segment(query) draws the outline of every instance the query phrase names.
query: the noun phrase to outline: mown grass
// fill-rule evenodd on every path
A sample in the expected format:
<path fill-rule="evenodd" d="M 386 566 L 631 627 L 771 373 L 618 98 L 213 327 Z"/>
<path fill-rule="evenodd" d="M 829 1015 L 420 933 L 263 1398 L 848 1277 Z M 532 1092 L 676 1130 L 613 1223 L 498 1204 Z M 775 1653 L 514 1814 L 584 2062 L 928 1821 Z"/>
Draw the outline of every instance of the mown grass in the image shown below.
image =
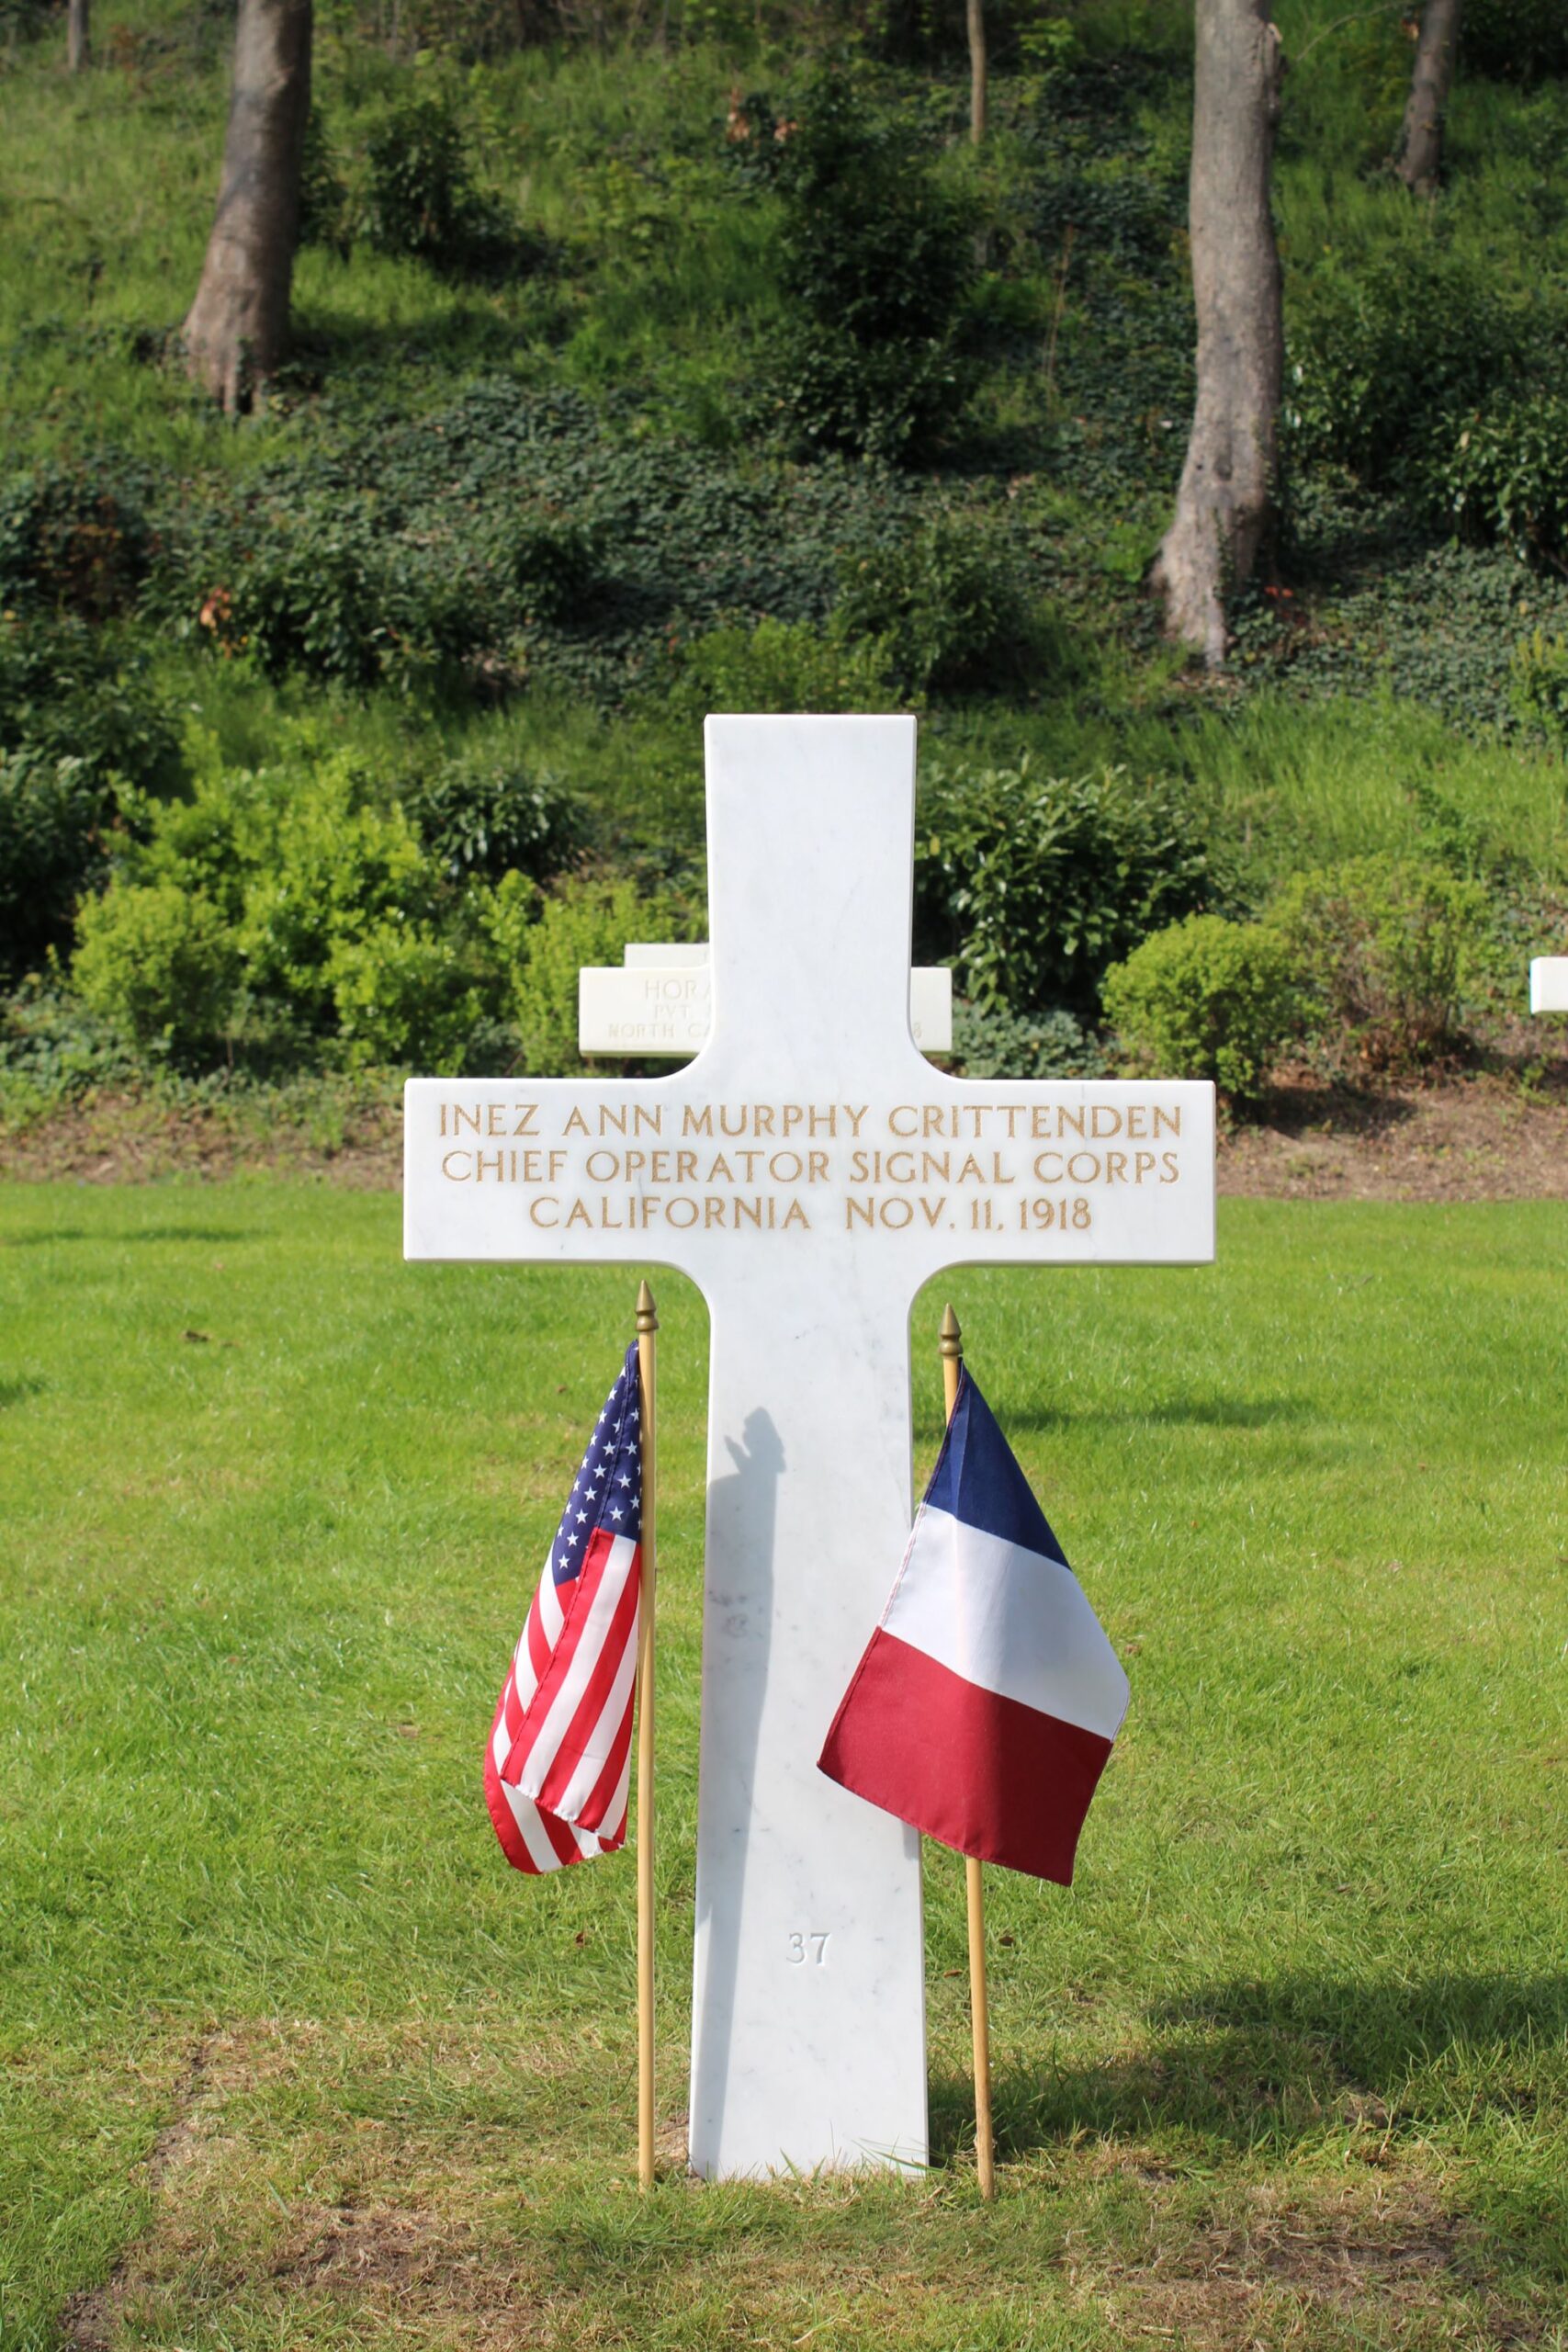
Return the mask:
<path fill-rule="evenodd" d="M 1225 1204 L 1215 1269 L 963 1275 L 952 1283 L 976 1365 L 1131 1668 L 1135 1702 L 1068 1894 L 992 1872 L 992 1973 L 1004 2186 L 990 2212 L 972 2187 L 958 1867 L 933 1851 L 927 1869 L 935 2168 L 918 2185 L 695 2188 L 671 2165 L 651 2203 L 632 2189 L 630 1865 L 525 1884 L 504 1869 L 482 1810 L 476 1758 L 538 1552 L 627 1318 L 631 1283 L 618 1275 L 401 1267 L 393 1200 L 263 1182 L 0 1193 L 0 2340 L 208 2347 L 321 2344 L 1104 2347 L 1144 2335 L 1198 2347 L 1563 2343 L 1568 2074 L 1562 1663 L 1568 1544 L 1561 1473 L 1562 1208 Z M 664 1275 L 660 2097 L 670 2150 L 678 2144 L 689 1994 L 705 1347 L 696 1294 Z M 919 1460 L 939 1427 L 934 1355 L 915 1364 Z"/>

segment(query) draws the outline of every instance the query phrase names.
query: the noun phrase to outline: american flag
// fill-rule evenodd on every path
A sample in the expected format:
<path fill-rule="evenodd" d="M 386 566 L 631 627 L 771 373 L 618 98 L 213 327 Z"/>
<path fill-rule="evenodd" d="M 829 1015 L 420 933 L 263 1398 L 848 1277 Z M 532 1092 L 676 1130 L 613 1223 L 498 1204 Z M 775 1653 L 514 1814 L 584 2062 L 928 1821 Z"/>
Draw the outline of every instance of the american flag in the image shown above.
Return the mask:
<path fill-rule="evenodd" d="M 590 1439 L 501 1693 L 485 1757 L 485 1792 L 493 1825 L 508 1860 L 524 1872 L 547 1871 L 619 1848 L 626 1838 L 634 1691 L 638 1646 L 642 1476 L 637 1347 L 633 1342 Z"/>

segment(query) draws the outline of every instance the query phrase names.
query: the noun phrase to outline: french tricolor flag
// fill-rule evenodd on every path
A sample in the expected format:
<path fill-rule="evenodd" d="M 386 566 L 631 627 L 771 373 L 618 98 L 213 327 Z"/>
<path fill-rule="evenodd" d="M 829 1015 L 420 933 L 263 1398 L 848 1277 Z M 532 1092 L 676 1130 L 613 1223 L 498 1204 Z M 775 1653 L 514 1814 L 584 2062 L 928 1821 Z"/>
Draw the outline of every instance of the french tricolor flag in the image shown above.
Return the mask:
<path fill-rule="evenodd" d="M 989 1409 L 965 1368 L 939 1460 L 920 1507 L 891 1598 L 831 1725 L 818 1766 L 834 1781 L 962 1852 L 1068 1885 L 1082 1823 L 1129 1702 L 1128 1680 Z"/>

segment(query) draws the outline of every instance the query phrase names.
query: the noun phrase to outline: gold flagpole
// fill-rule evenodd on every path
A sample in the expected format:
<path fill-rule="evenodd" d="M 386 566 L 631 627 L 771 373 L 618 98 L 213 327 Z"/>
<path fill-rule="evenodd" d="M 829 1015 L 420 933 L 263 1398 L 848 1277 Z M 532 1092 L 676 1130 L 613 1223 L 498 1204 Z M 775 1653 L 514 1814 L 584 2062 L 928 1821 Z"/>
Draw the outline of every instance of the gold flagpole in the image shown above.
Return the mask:
<path fill-rule="evenodd" d="M 996 2192 L 988 2040 L 988 2011 L 986 1970 L 982 1862 L 976 1856 L 965 1856 L 968 1947 L 975 2090 L 977 2177 L 983 2200 L 991 2201 Z M 951 1303 L 944 1307 L 939 1342 L 943 1370 L 945 1414 L 950 1422 L 957 1402 L 963 1357 L 962 1332 Z"/>
<path fill-rule="evenodd" d="M 652 2188 L 655 2170 L 654 2127 L 654 1707 L 656 1549 L 656 1442 L 655 1390 L 657 1314 L 648 1282 L 642 1281 L 637 1297 L 637 1320 L 642 1442 L 641 1577 L 637 1671 L 637 1938 L 638 2172 L 642 2189 Z"/>

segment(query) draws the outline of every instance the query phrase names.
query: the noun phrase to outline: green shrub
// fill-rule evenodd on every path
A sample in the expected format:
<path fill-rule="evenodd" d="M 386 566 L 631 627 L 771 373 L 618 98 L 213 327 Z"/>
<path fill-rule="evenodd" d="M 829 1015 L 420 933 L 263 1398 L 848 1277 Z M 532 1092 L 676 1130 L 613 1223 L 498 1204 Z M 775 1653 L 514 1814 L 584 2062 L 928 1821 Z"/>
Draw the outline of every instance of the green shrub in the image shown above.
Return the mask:
<path fill-rule="evenodd" d="M 414 1066 L 439 1075 L 461 1071 L 485 1007 L 473 970 L 455 942 L 427 925 L 388 919 L 355 939 L 339 941 L 326 967 L 345 1059 L 351 1067 Z"/>
<path fill-rule="evenodd" d="M 1285 419 L 1292 445 L 1305 458 L 1337 460 L 1372 486 L 1427 477 L 1444 422 L 1473 407 L 1510 377 L 1527 350 L 1526 322 L 1500 294 L 1495 273 L 1483 262 L 1432 243 L 1404 242 L 1393 252 L 1320 265 L 1292 286 L 1288 312 Z"/>
<path fill-rule="evenodd" d="M 1461 1021 L 1466 996 L 1484 962 L 1489 905 L 1482 887 L 1431 864 L 1374 854 L 1292 877 L 1269 912 L 1268 920 L 1312 993 L 1331 1060 L 1346 1065 L 1393 1070 L 1414 1068 L 1463 1041 Z"/>
<path fill-rule="evenodd" d="M 915 461 L 951 435 L 975 380 L 966 337 L 976 278 L 971 209 L 938 181 L 909 119 L 873 106 L 847 70 L 829 65 L 815 77 L 782 152 L 777 181 L 784 214 L 781 239 L 784 285 L 795 314 L 777 350 L 773 393 L 807 445 Z"/>
<path fill-rule="evenodd" d="M 534 1074 L 560 1076 L 584 1068 L 578 1050 L 578 973 L 583 966 L 619 965 L 627 940 L 673 935 L 670 912 L 642 899 L 631 880 L 569 879 L 543 901 L 537 921 L 526 931 L 527 958 L 513 975 L 513 1011 L 522 1043 L 523 1068 Z"/>
<path fill-rule="evenodd" d="M 1568 74 L 1568 16 L 1560 0 L 1467 0 L 1462 21 L 1461 52 L 1464 70 L 1506 81 L 1531 82 L 1550 76 Z"/>
<path fill-rule="evenodd" d="M 241 972 L 237 944 L 221 910 L 203 897 L 169 881 L 144 886 L 117 882 L 100 898 L 85 902 L 79 919 L 73 981 L 89 1008 L 123 1026 L 140 1046 L 197 1055 L 220 1038 L 233 1013 Z"/>
<path fill-rule="evenodd" d="M 1099 1078 L 1107 1074 L 1109 1064 L 1099 1040 L 1073 1014 L 1059 1009 L 1032 1016 L 1016 1015 L 999 1004 L 983 1010 L 962 1000 L 953 1008 L 953 1057 L 965 1076 L 979 1080 L 1027 1080 L 1055 1078 Z"/>
<path fill-rule="evenodd" d="M 364 687 L 384 678 L 405 685 L 483 644 L 490 620 L 482 584 L 450 546 L 420 545 L 379 527 L 368 506 L 338 498 L 271 508 L 222 559 L 222 580 L 207 588 L 199 620 L 215 646 L 226 655 L 249 654 L 270 677 L 293 670 Z"/>
<path fill-rule="evenodd" d="M 845 559 L 834 618 L 847 634 L 886 643 L 895 675 L 907 695 L 1004 687 L 1030 676 L 1040 639 L 1021 567 L 1011 546 L 993 528 L 972 517 L 942 513 L 927 518 L 894 545 Z"/>
<path fill-rule="evenodd" d="M 956 962 L 964 991 L 983 1011 L 1000 1004 L 1020 1014 L 1058 1006 L 1092 1020 L 1101 976 L 1151 932 L 1209 903 L 1217 882 L 1198 819 L 1172 785 L 1161 777 L 1140 782 L 1120 768 L 1073 778 L 1035 777 L 1025 761 L 1015 770 L 956 771 L 927 775 L 919 801 L 915 846 L 916 933 L 918 960 Z"/>
<path fill-rule="evenodd" d="M 454 275 L 487 275 L 509 266 L 515 275 L 540 258 L 536 244 L 523 237 L 506 209 L 476 185 L 459 110 L 445 91 L 424 87 L 400 96 L 367 137 L 363 227 L 368 243 L 384 254 L 419 257 L 439 271 Z"/>
<path fill-rule="evenodd" d="M 107 1022 L 51 976 L 28 978 L 15 992 L 0 998 L 0 1129 L 20 1125 L 101 1086 L 124 1083 L 134 1079 L 139 1063 L 121 1024 Z"/>
<path fill-rule="evenodd" d="M 1447 445 L 1436 472 L 1447 509 L 1462 535 L 1472 539 L 1502 539 L 1520 559 L 1559 570 L 1568 554 L 1568 395 L 1540 389 L 1505 395 L 1462 423 Z"/>
<path fill-rule="evenodd" d="M 0 495 L 0 604 L 15 609 L 34 602 L 98 622 L 124 609 L 133 600 L 152 561 L 155 541 L 139 494 L 107 465 L 66 467 L 51 462 L 13 482 Z"/>
<path fill-rule="evenodd" d="M 1265 925 L 1233 922 L 1214 914 L 1195 914 L 1151 936 L 1104 977 L 1103 1004 L 1129 1067 L 1141 1074 L 1212 1080 L 1229 1097 L 1243 1102 L 1256 1097 L 1284 1045 L 1300 1028 L 1302 1003 L 1290 954 L 1281 939 Z"/>
<path fill-rule="evenodd" d="M 808 623 L 764 619 L 751 628 L 740 624 L 713 629 L 690 642 L 681 652 L 681 699 L 691 709 L 752 713 L 849 712 L 886 709 L 895 698 L 886 646 L 877 639 L 853 639 L 839 626 L 820 630 Z"/>
<path fill-rule="evenodd" d="M 173 904 L 197 908 L 224 927 L 234 998 L 222 1029 L 226 1049 L 255 1067 L 309 1058 L 378 1067 L 410 1059 L 444 1071 L 468 1066 L 481 1049 L 508 1063 L 513 1046 L 496 1036 L 540 901 L 536 884 L 509 862 L 563 854 L 578 812 L 561 791 L 503 770 L 478 775 L 455 762 L 422 788 L 435 842 L 422 840 L 410 807 L 377 803 L 362 764 L 343 750 L 321 756 L 308 728 L 293 760 L 257 772 L 211 767 L 197 775 L 190 799 L 139 808 L 146 837 L 118 840 L 115 880 L 101 910 L 84 910 L 78 956 L 84 989 L 149 1040 L 169 1034 L 182 1053 L 195 1048 L 205 1033 L 190 1021 L 171 1030 L 167 975 L 153 958 L 150 1000 L 128 1011 L 118 965 L 112 985 L 96 973 L 110 950 L 95 944 L 107 923 L 114 955 L 123 960 L 121 933 Z"/>
<path fill-rule="evenodd" d="M 103 870 L 102 831 L 111 803 L 101 780 L 81 760 L 57 759 L 24 749 L 9 755 L 0 751 L 0 973 L 12 978 L 40 968 L 51 949 L 62 948 L 69 940 L 76 900 Z"/>
<path fill-rule="evenodd" d="M 1540 628 L 1515 647 L 1511 663 L 1513 707 L 1521 718 L 1558 736 L 1568 736 L 1568 638 L 1559 635 L 1550 637 Z"/>
<path fill-rule="evenodd" d="M 491 526 L 485 549 L 500 579 L 518 601 L 522 617 L 529 621 L 570 621 L 589 615 L 603 586 L 604 561 L 604 532 L 593 523 L 565 514 L 541 502 L 529 502 Z"/>
<path fill-rule="evenodd" d="M 531 775 L 519 767 L 468 758 L 447 763 L 429 776 L 414 780 L 402 797 L 428 851 L 450 880 L 460 881 L 469 876 L 497 878 L 512 869 L 543 882 L 566 867 L 585 845 L 586 812 L 581 800 L 549 773 Z"/>
<path fill-rule="evenodd" d="M 119 781 L 155 790 L 171 789 L 183 776 L 179 728 L 164 699 L 147 683 L 143 657 L 125 653 L 108 633 L 96 631 L 78 618 L 34 619 L 0 620 L 0 745 L 8 751 L 31 750 L 51 760 L 73 759 L 107 787 Z"/>
<path fill-rule="evenodd" d="M 334 1002 L 333 971 L 343 948 L 381 930 L 387 922 L 417 919 L 429 912 L 436 876 L 410 820 L 400 807 L 382 811 L 366 804 L 362 784 L 350 760 L 324 762 L 306 790 L 291 795 L 276 811 L 264 856 L 256 856 L 246 877 L 241 938 L 254 990 L 283 999 L 309 1020 L 322 1021 Z"/>

